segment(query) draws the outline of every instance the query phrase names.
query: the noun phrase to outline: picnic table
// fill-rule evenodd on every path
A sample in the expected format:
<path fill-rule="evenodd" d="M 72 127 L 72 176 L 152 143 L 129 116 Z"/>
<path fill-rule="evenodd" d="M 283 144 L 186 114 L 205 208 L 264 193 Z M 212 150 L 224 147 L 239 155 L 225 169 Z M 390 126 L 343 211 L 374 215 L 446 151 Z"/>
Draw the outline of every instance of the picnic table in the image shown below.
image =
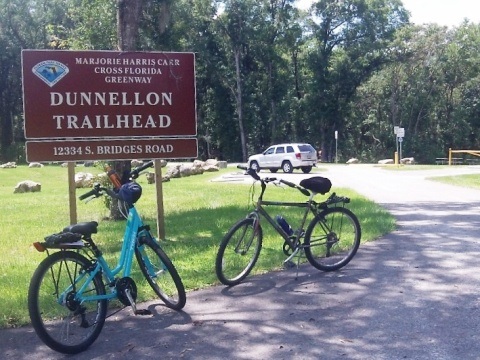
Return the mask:
<path fill-rule="evenodd" d="M 436 158 L 436 164 L 438 165 L 442 165 L 449 164 L 449 158 Z M 459 165 L 463 164 L 463 158 L 451 158 L 452 164 L 453 165 Z"/>

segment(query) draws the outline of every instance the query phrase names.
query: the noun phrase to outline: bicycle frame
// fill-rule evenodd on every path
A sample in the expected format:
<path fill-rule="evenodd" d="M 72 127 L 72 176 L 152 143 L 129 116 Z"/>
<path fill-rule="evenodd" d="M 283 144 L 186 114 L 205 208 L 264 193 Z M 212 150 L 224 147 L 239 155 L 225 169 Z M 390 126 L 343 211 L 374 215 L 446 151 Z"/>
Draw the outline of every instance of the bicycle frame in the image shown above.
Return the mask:
<path fill-rule="evenodd" d="M 304 202 L 284 202 L 263 200 L 263 196 L 267 186 L 263 182 L 261 193 L 257 200 L 255 210 L 247 216 L 256 218 L 255 227 L 259 225 L 260 220 L 260 216 L 263 216 L 292 249 L 296 250 L 300 242 L 300 238 L 301 238 L 305 229 L 304 229 L 308 214 L 312 212 L 315 216 L 316 212 L 316 203 L 313 199 L 314 194 L 310 194 L 308 201 Z M 281 206 L 305 208 L 302 220 L 298 229 L 294 229 L 294 235 L 289 236 L 276 221 L 272 217 L 263 206 Z"/>
<path fill-rule="evenodd" d="M 139 236 L 143 231 L 147 231 L 147 227 L 143 223 L 135 207 L 131 206 L 129 210 L 126 227 L 123 237 L 122 247 L 119 260 L 115 268 L 111 269 L 101 253 L 96 254 L 96 263 L 93 270 L 80 274 L 74 282 L 77 283 L 83 280 L 86 275 L 88 278 L 76 292 L 76 297 L 80 302 L 87 301 L 96 301 L 105 299 L 110 300 L 117 297 L 117 292 L 115 288 L 115 280 L 117 275 L 123 271 L 122 276 L 126 277 L 130 276 L 132 267 L 135 248 Z M 99 272 L 102 273 L 111 291 L 110 293 L 104 295 L 92 296 L 85 296 L 84 293 L 85 290 Z M 65 295 L 71 291 L 71 285 L 59 297 L 58 302 L 62 303 Z"/>

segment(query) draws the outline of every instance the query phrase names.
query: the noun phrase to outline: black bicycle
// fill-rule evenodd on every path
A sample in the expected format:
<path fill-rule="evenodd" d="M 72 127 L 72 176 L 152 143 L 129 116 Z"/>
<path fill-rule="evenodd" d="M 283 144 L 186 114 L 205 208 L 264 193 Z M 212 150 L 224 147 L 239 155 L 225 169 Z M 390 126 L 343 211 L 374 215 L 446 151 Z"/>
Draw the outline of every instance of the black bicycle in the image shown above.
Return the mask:
<path fill-rule="evenodd" d="M 256 201 L 254 210 L 248 214 L 246 218 L 240 220 L 229 230 L 221 242 L 216 258 L 216 273 L 219 280 L 225 285 L 232 286 L 240 283 L 252 270 L 259 256 L 262 246 L 263 233 L 261 223 L 262 216 L 280 234 L 284 241 L 283 250 L 287 258 L 284 263 L 288 263 L 297 256 L 297 269 L 301 257 L 304 253 L 308 261 L 316 268 L 323 271 L 333 271 L 341 268 L 348 264 L 355 255 L 360 245 L 361 231 L 359 221 L 352 211 L 344 206 L 350 202 L 350 198 L 338 196 L 334 193 L 329 196 L 327 200 L 319 203 L 313 200 L 316 194 L 325 194 L 330 191 L 331 183 L 329 179 L 318 176 L 302 180 L 300 186 L 288 181 L 272 177 L 260 178 L 256 171 L 239 166 L 241 168 L 246 169 L 246 173 L 256 180 L 252 186 L 259 181 L 261 186 L 261 191 Z M 279 185 L 283 184 L 298 190 L 310 198 L 305 202 L 283 202 L 262 200 L 268 183 Z M 283 217 L 278 216 L 274 219 L 267 211 L 264 206 L 283 206 L 305 208 L 300 225 L 293 230 Z M 306 219 L 310 213 L 314 216 L 305 231 Z"/>

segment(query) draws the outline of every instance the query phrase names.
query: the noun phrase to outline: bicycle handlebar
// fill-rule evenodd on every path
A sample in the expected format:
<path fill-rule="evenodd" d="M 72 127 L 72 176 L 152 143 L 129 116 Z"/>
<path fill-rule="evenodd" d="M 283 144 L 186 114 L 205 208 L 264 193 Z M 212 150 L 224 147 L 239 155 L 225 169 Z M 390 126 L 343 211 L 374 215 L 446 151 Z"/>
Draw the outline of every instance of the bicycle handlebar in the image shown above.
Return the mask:
<path fill-rule="evenodd" d="M 133 179 L 139 178 L 138 177 L 140 173 L 148 168 L 152 167 L 154 163 L 152 162 L 154 161 L 150 161 L 146 163 L 132 170 L 131 169 L 130 176 Z"/>
<path fill-rule="evenodd" d="M 111 197 L 118 198 L 117 193 L 112 190 L 105 187 L 102 187 L 99 183 L 95 183 L 92 189 L 86 193 L 79 196 L 79 200 L 84 200 L 90 198 L 96 198 L 101 196 L 105 193 Z M 153 161 L 150 161 L 130 171 L 129 178 L 134 179 L 138 178 L 141 172 L 142 172 L 148 168 L 152 167 L 154 165 Z"/>
<path fill-rule="evenodd" d="M 277 181 L 284 184 L 288 186 L 296 189 L 302 192 L 302 194 L 307 195 L 305 196 L 310 196 L 310 191 L 296 184 L 286 180 L 280 179 L 273 177 L 260 178 L 260 177 L 254 169 L 248 168 L 246 166 L 242 165 L 237 165 L 237 169 L 238 168 L 246 170 L 246 173 L 256 180 L 260 181 L 264 184 Z"/>
<path fill-rule="evenodd" d="M 79 199 L 82 200 L 89 199 L 87 198 L 94 197 L 98 197 L 102 195 L 101 192 L 105 188 L 101 188 L 100 185 L 101 184 L 95 183 L 93 188 L 88 192 L 79 196 Z"/>

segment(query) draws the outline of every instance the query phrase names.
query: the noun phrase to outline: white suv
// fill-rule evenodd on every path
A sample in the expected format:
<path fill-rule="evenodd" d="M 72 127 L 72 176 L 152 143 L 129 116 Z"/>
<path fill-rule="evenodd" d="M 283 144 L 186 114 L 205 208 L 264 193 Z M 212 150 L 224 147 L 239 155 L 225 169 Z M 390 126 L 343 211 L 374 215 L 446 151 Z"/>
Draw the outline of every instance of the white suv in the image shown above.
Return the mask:
<path fill-rule="evenodd" d="M 299 168 L 305 173 L 309 173 L 314 165 L 315 166 L 317 162 L 317 151 L 309 144 L 303 143 L 295 143 L 291 144 L 280 144 L 271 146 L 261 154 L 253 155 L 248 158 L 248 167 L 253 169 L 258 172 L 262 169 L 268 169 L 272 172 L 277 172 L 280 168 L 286 173 L 291 173 L 295 169 Z"/>

